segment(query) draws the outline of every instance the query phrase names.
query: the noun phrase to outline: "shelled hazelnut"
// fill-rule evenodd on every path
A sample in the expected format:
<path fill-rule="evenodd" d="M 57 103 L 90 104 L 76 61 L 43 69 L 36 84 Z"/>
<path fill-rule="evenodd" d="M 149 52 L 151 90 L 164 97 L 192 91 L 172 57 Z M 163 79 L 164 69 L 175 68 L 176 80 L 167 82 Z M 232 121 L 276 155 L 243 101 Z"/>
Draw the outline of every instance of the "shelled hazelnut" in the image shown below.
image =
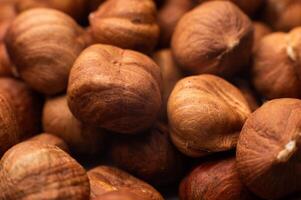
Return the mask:
<path fill-rule="evenodd" d="M 33 137 L 28 140 L 29 141 L 39 142 L 46 145 L 50 145 L 55 146 L 65 151 L 65 152 L 69 152 L 69 149 L 67 145 L 64 140 L 52 134 L 46 133 L 42 133 Z"/>
<path fill-rule="evenodd" d="M 0 1 L 0 43 L 3 41 L 6 34 L 6 32 L 12 21 L 15 17 L 16 17 L 17 13 L 14 6 L 13 2 L 7 1 Z"/>
<path fill-rule="evenodd" d="M 97 198 L 91 199 L 94 200 L 150 200 L 147 198 L 143 198 L 129 191 L 113 191 L 111 192 L 105 193 L 105 194 L 100 196 Z"/>
<path fill-rule="evenodd" d="M 270 27 L 263 23 L 258 21 L 254 21 L 256 22 L 253 22 L 254 32 L 254 39 L 253 48 L 253 52 L 255 52 L 262 38 L 267 35 L 271 33 L 272 33 L 272 29 Z"/>

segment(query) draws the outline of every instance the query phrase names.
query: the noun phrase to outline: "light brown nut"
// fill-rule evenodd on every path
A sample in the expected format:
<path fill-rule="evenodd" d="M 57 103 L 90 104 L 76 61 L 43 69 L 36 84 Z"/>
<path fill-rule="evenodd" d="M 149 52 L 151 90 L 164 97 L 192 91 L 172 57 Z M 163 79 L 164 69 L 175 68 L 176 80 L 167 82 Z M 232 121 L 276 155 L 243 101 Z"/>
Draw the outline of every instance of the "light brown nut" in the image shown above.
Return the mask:
<path fill-rule="evenodd" d="M 141 51 L 147 53 L 151 52 L 154 48 L 159 37 L 159 28 L 156 22 L 156 7 L 153 0 L 126 0 L 126 6 L 124 0 L 111 0 L 103 3 L 94 13 L 90 14 L 89 20 L 91 25 L 92 33 L 95 39 L 99 43 L 108 44 L 127 49 L 131 49 Z"/>
<path fill-rule="evenodd" d="M 250 113 L 250 110 L 248 104 L 239 90 L 231 84 L 219 77 L 211 75 L 199 75 L 197 76 L 190 76 L 179 81 L 172 92 L 168 102 L 168 113 L 169 123 L 171 130 L 171 137 L 173 142 L 180 151 L 188 156 L 197 157 L 203 156 L 211 153 L 225 151 L 235 148 L 241 127 Z"/>
<path fill-rule="evenodd" d="M 120 49 L 120 48 L 107 45 L 102 45 L 98 44 L 89 47 L 79 56 L 72 68 L 69 80 L 68 91 L 68 102 L 70 109 L 74 116 L 83 122 L 121 133 L 134 133 L 145 130 L 151 126 L 158 116 L 162 102 L 161 97 L 161 79 L 160 68 L 148 57 L 138 52 Z"/>
<path fill-rule="evenodd" d="M 70 69 L 74 61 L 84 46 L 81 40 L 77 39 L 82 35 L 83 31 L 70 17 L 63 13 L 52 9 L 41 9 L 33 9 L 26 11 L 19 15 L 13 22 L 8 31 L 6 41 L 7 50 L 21 77 L 29 85 L 36 90 L 45 94 L 55 94 L 64 91 L 67 85 L 67 82 Z"/>
<path fill-rule="evenodd" d="M 151 200 L 147 198 L 142 198 L 139 196 L 135 194 L 130 191 L 125 190 L 123 191 L 114 191 L 106 193 L 105 194 L 98 197 L 99 198 L 95 198 L 92 200 Z"/>
<path fill-rule="evenodd" d="M 33 137 L 28 140 L 29 141 L 39 142 L 46 145 L 50 145 L 55 146 L 65 151 L 65 152 L 69 152 L 69 149 L 67 145 L 64 140 L 52 134 L 46 133 L 42 133 Z"/>
<path fill-rule="evenodd" d="M 5 153 L 0 162 L 0 199 L 3 200 L 25 200 L 23 199 L 38 200 L 44 199 L 53 200 L 61 199 L 80 200 L 87 200 L 89 197 L 89 181 L 85 170 L 72 158 L 66 153 L 57 147 L 49 145 L 44 145 L 39 142 L 28 141 L 17 144 Z"/>
<path fill-rule="evenodd" d="M 253 22 L 254 32 L 254 39 L 253 48 L 253 52 L 255 52 L 262 38 L 267 35 L 271 33 L 272 33 L 272 29 L 270 27 L 263 23 L 258 21 L 254 21 L 256 22 Z"/>
<path fill-rule="evenodd" d="M 249 189 L 260 197 L 266 199 L 279 199 L 293 193 L 300 191 L 301 185 L 301 171 L 300 167 L 301 161 L 301 100 L 295 99 L 276 99 L 268 102 L 251 114 L 244 125 L 238 141 L 236 158 L 238 171 L 243 182 L 247 185 Z"/>
<path fill-rule="evenodd" d="M 236 6 L 232 3 L 227 1 L 210 1 L 202 4 L 186 14 L 180 19 L 172 38 L 172 50 L 176 60 L 183 69 L 196 74 L 205 73 L 209 73 L 224 76 L 230 76 L 242 70 L 248 63 L 250 58 L 253 40 L 253 28 L 252 23 L 248 17 Z"/>

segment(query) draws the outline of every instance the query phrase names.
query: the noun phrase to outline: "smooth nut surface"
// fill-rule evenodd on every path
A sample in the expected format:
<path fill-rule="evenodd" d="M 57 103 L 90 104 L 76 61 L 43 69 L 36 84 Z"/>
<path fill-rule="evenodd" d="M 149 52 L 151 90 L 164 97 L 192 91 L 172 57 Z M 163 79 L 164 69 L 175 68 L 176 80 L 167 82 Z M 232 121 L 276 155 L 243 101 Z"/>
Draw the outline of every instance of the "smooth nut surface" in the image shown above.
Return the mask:
<path fill-rule="evenodd" d="M 135 133 L 149 128 L 155 120 L 159 113 L 162 102 L 161 97 L 161 79 L 160 68 L 149 57 L 137 52 L 107 45 L 98 45 L 91 46 L 82 52 L 72 68 L 69 80 L 68 93 L 68 102 L 70 109 L 74 116 L 80 120 L 89 124 L 94 125 L 113 131 L 121 133 Z"/>
<path fill-rule="evenodd" d="M 246 101 L 241 93 L 236 87 L 219 77 L 211 75 L 199 75 L 197 76 L 190 76 L 179 81 L 172 92 L 168 102 L 168 113 L 169 123 L 171 130 L 171 137 L 173 142 L 180 151 L 189 156 L 196 157 L 203 156 L 215 152 L 226 151 L 235 147 L 236 145 L 239 133 L 243 124 L 250 113 L 250 109 Z"/>
<path fill-rule="evenodd" d="M 271 33 L 272 33 L 272 29 L 267 25 L 261 22 L 257 21 L 255 21 L 254 23 L 253 21 L 254 33 L 254 37 L 253 48 L 253 52 L 255 52 L 257 48 L 260 43 L 261 39 L 265 36 Z"/>

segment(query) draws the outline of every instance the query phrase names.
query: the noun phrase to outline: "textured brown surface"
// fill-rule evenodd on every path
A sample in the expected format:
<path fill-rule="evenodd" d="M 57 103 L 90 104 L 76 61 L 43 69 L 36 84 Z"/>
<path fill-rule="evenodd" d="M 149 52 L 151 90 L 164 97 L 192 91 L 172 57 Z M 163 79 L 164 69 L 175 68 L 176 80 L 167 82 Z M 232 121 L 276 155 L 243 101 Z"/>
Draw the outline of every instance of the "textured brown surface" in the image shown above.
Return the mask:
<path fill-rule="evenodd" d="M 203 156 L 210 153 L 224 151 L 235 148 L 240 130 L 243 124 L 250 113 L 250 110 L 248 104 L 239 90 L 231 84 L 219 77 L 211 75 L 199 75 L 185 78 L 178 82 L 172 92 L 168 102 L 168 113 L 169 123 L 171 130 L 171 137 L 174 143 L 180 151 L 189 156 L 196 157 Z"/>
<path fill-rule="evenodd" d="M 90 180 L 91 192 L 90 198 L 94 198 L 109 192 L 114 191 L 125 190 L 129 190 L 136 195 L 141 196 L 139 197 L 154 200 L 163 200 L 163 197 L 153 187 L 146 183 L 142 181 L 123 171 L 116 168 L 105 166 L 99 166 L 87 172 Z"/>
<path fill-rule="evenodd" d="M 52 134 L 46 133 L 41 133 L 29 139 L 31 141 L 39 142 L 46 145 L 51 145 L 56 146 L 65 151 L 65 152 L 69 152 L 69 149 L 67 145 L 64 140 Z"/>
<path fill-rule="evenodd" d="M 89 181 L 85 170 L 72 158 L 66 153 L 57 147 L 48 145 L 44 145 L 39 142 L 33 142 L 31 141 L 18 144 L 5 153 L 0 162 L 0 199 L 3 200 L 56 200 L 60 199 L 69 200 L 87 200 L 89 197 Z"/>
<path fill-rule="evenodd" d="M 224 76 L 229 76 L 243 69 L 249 63 L 253 40 L 253 28 L 252 23 L 246 15 L 236 6 L 232 3 L 227 1 L 210 1 L 202 4 L 183 16 L 177 25 L 172 40 L 172 50 L 176 60 L 184 70 L 186 70 L 196 74 L 205 73 L 211 73 Z"/>
<path fill-rule="evenodd" d="M 300 178 L 301 180 L 301 136 L 300 132 L 301 126 L 301 100 L 295 99 L 278 99 L 267 102 L 250 116 L 247 120 L 240 135 L 237 147 L 237 166 L 240 176 L 249 189 L 259 196 L 265 199 L 278 199 L 287 195 L 300 191 L 301 185 Z"/>
<path fill-rule="evenodd" d="M 105 2 L 93 13 L 91 13 L 89 18 L 92 30 L 93 35 L 95 39 L 98 43 L 108 44 L 116 46 L 127 49 L 131 49 L 140 51 L 148 53 L 148 52 L 152 51 L 156 44 L 159 37 L 159 28 L 156 22 L 156 6 L 152 0 L 127 0 L 125 5 L 125 0 L 111 0 Z"/>
<path fill-rule="evenodd" d="M 100 196 L 97 198 L 91 199 L 94 200 L 150 200 L 147 198 L 141 198 L 141 197 L 134 194 L 130 192 L 130 190 L 128 191 L 114 191 L 106 193 L 105 194 Z"/>
<path fill-rule="evenodd" d="M 133 133 L 138 132 L 150 127 L 155 120 L 159 113 L 162 102 L 161 97 L 161 79 L 160 68 L 148 57 L 138 52 L 120 49 L 121 48 L 101 44 L 91 46 L 82 52 L 72 68 L 69 80 L 68 91 L 68 102 L 71 112 L 80 120 L 84 122 L 114 131 L 122 133 Z"/>
<path fill-rule="evenodd" d="M 272 29 L 267 25 L 261 22 L 257 21 L 255 21 L 254 23 L 253 21 L 254 33 L 254 39 L 253 48 L 253 52 L 255 52 L 257 48 L 260 43 L 261 39 L 265 36 L 271 33 L 272 33 Z"/>

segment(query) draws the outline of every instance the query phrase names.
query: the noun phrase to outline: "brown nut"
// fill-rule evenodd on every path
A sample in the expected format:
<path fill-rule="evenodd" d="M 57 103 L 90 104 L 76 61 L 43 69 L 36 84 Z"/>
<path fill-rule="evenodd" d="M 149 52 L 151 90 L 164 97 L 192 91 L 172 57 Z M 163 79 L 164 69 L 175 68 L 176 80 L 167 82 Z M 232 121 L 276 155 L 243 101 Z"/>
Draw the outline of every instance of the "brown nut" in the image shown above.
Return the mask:
<path fill-rule="evenodd" d="M 174 60 L 171 53 L 170 49 L 164 49 L 155 53 L 153 56 L 154 61 L 156 62 L 161 69 L 163 90 L 162 97 L 163 102 L 162 103 L 162 117 L 164 120 L 167 119 L 167 102 L 170 95 L 175 85 L 183 76 L 182 72 L 180 70 Z"/>
<path fill-rule="evenodd" d="M 13 22 L 7 33 L 6 43 L 8 52 L 18 71 L 22 79 L 24 79 L 26 83 L 38 91 L 47 94 L 55 94 L 64 91 L 67 85 L 67 82 L 70 69 L 74 61 L 85 45 L 78 39 L 83 32 L 83 31 L 73 20 L 73 19 L 61 12 L 51 9 L 44 9 L 33 9 L 26 11 L 19 15 Z"/>
<path fill-rule="evenodd" d="M 150 198 L 142 198 L 139 196 L 135 194 L 130 191 L 125 190 L 123 191 L 114 191 L 106 193 L 105 194 L 98 197 L 99 198 L 91 199 L 94 200 L 150 200 Z"/>
<path fill-rule="evenodd" d="M 268 102 L 251 114 L 244 125 L 240 135 L 237 147 L 237 166 L 240 176 L 249 189 L 260 197 L 266 199 L 278 199 L 301 190 L 301 171 L 300 167 L 301 161 L 301 100 L 295 99 L 276 99 Z"/>
<path fill-rule="evenodd" d="M 203 156 L 215 152 L 226 151 L 230 149 L 235 148 L 240 130 L 243 124 L 250 113 L 250 110 L 248 104 L 239 90 L 231 84 L 219 77 L 211 75 L 199 75 L 197 76 L 190 76 L 179 81 L 172 92 L 168 102 L 168 113 L 169 123 L 171 130 L 171 138 L 173 142 L 180 151 L 188 156 L 197 157 Z"/>
<path fill-rule="evenodd" d="M 222 200 L 250 200 L 251 196 L 244 186 L 240 180 L 236 167 L 235 158 L 228 158 L 224 160 L 213 161 L 202 164 L 196 168 L 181 182 L 179 191 L 179 195 L 181 200 Z"/>
<path fill-rule="evenodd" d="M 11 61 L 7 52 L 5 45 L 2 43 L 0 43 L 0 76 L 9 77 L 13 76 L 17 76 L 16 70 Z"/>
<path fill-rule="evenodd" d="M 81 155 L 91 155 L 99 153 L 102 150 L 104 137 L 104 131 L 98 128 L 83 124 L 74 117 L 68 108 L 66 96 L 60 96 L 47 100 L 44 106 L 43 113 L 43 127 L 44 131 L 55 135 L 63 139 L 68 145 L 73 153 Z"/>
<path fill-rule="evenodd" d="M 0 78 L 0 119 L 1 123 L 0 128 L 0 158 L 6 150 L 15 144 L 35 134 L 40 132 L 40 123 L 42 103 L 40 97 L 30 89 L 22 82 L 14 79 L 6 78 Z"/>
<path fill-rule="evenodd" d="M 269 27 L 265 24 L 261 22 L 257 21 L 255 21 L 254 23 L 253 21 L 254 33 L 254 37 L 253 48 L 253 52 L 255 52 L 259 45 L 261 39 L 265 36 L 271 33 L 272 33 L 272 31 L 270 27 Z"/>
<path fill-rule="evenodd" d="M 160 193 L 153 188 L 153 187 L 146 183 L 123 171 L 113 167 L 105 166 L 99 166 L 95 168 L 88 171 L 88 175 L 90 180 L 91 192 L 90 198 L 95 198 L 109 192 L 116 191 L 125 190 L 129 190 L 134 194 L 144 199 L 155 200 L 164 200 Z"/>
<path fill-rule="evenodd" d="M 129 50 L 125 50 L 111 46 L 98 44 L 90 47 L 83 51 L 76 61 L 71 71 L 69 80 L 68 91 L 68 102 L 70 109 L 74 116 L 83 122 L 121 133 L 135 133 L 144 130 L 152 125 L 159 113 L 162 102 L 160 89 L 161 81 L 160 68 L 149 58 L 141 53 Z"/>
<path fill-rule="evenodd" d="M 209 73 L 224 76 L 230 76 L 239 71 L 248 64 L 250 58 L 253 38 L 253 28 L 252 23 L 248 17 L 236 6 L 232 3 L 227 1 L 210 1 L 202 4 L 186 14 L 180 19 L 172 38 L 172 50 L 176 60 L 184 70 L 197 74 L 204 73 Z"/>
<path fill-rule="evenodd" d="M 159 37 L 159 28 L 156 22 L 156 7 L 153 0 L 127 0 L 125 5 L 125 0 L 109 0 L 111 1 L 106 1 L 99 7 L 97 11 L 91 14 L 89 18 L 93 35 L 96 41 L 99 43 L 112 45 L 127 49 L 131 49 L 141 51 L 147 53 L 151 52 L 154 48 Z"/>
<path fill-rule="evenodd" d="M 270 34 L 264 37 L 260 42 L 256 51 L 255 50 L 254 63 L 252 69 L 252 76 L 254 85 L 260 94 L 268 99 L 278 98 L 285 97 L 290 97 L 297 98 L 301 97 L 301 93 L 300 88 L 301 82 L 300 78 L 301 74 L 301 70 L 299 66 L 301 63 L 301 47 L 300 49 L 301 41 L 301 27 L 293 29 L 290 33 L 287 34 L 279 32 Z"/>
<path fill-rule="evenodd" d="M 144 134 L 135 136 L 128 137 L 116 136 L 113 140 L 109 152 L 110 158 L 117 166 L 146 181 L 155 185 L 168 185 L 173 183 L 178 180 L 182 174 L 183 166 L 182 158 L 173 146 L 169 138 L 169 130 L 167 126 L 158 122 L 153 128 Z"/>
<path fill-rule="evenodd" d="M 97 10 L 97 8 L 106 0 L 89 0 L 88 3 L 88 8 L 89 12 L 91 12 Z"/>
<path fill-rule="evenodd" d="M 12 21 L 16 16 L 17 14 L 13 3 L 8 1 L 6 2 L 5 0 L 4 2 L 0 1 L 0 41 L 1 43 L 4 39 L 6 32 L 10 25 Z"/>
<path fill-rule="evenodd" d="M 64 140 L 52 134 L 46 133 L 42 133 L 33 137 L 26 141 L 30 141 L 39 142 L 46 145 L 50 145 L 55 146 L 65 151 L 65 152 L 69 152 L 69 149 L 67 145 Z"/>
<path fill-rule="evenodd" d="M 38 200 L 44 199 L 51 200 L 63 199 L 78 200 L 87 200 L 89 197 L 89 181 L 86 173 L 82 166 L 62 150 L 55 146 L 47 145 L 38 142 L 28 141 L 17 144 L 5 153 L 0 162 L 0 199 L 11 200 L 25 200 L 23 199 Z"/>

